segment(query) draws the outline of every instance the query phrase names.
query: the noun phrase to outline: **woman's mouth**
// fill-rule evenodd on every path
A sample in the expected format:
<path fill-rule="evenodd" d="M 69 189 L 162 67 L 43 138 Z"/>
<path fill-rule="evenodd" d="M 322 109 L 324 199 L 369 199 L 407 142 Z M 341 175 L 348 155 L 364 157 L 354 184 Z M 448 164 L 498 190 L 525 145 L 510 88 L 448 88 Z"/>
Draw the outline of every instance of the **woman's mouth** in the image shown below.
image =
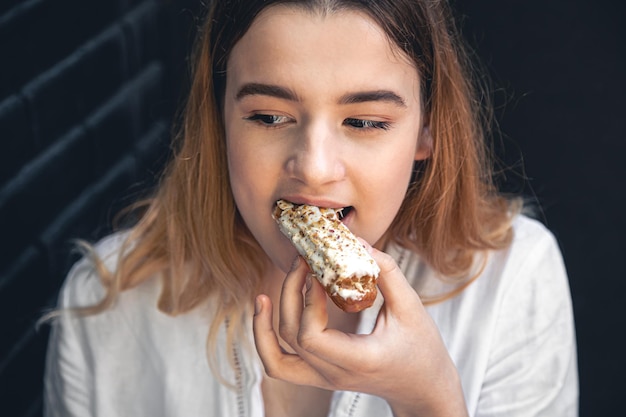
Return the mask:
<path fill-rule="evenodd" d="M 352 206 L 346 206 L 341 208 L 325 207 L 321 205 L 317 207 L 321 208 L 330 209 L 335 211 L 339 220 L 343 222 L 347 219 L 350 214 L 354 209 L 354 207 Z M 303 203 L 299 203 L 284 199 L 286 200 L 282 200 L 285 201 L 291 204 L 297 205 L 301 205 Z M 276 204 L 275 206 L 275 210 L 279 210 Z M 280 200 L 279 199 L 276 203 L 277 205 Z"/>
<path fill-rule="evenodd" d="M 343 219 L 344 219 L 348 216 L 353 209 L 353 206 L 348 206 L 337 210 L 338 219 L 343 221 Z"/>

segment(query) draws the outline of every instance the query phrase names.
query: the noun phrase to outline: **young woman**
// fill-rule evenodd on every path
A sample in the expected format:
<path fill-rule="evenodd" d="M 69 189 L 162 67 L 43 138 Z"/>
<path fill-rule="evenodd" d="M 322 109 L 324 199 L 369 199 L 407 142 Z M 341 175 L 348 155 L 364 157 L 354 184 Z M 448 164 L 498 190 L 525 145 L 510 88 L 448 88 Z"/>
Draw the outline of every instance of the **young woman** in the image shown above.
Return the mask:
<path fill-rule="evenodd" d="M 107 238 L 72 269 L 60 297 L 60 310 L 49 346 L 45 399 L 47 416 L 454 416 L 573 416 L 577 414 L 577 374 L 572 313 L 567 279 L 555 239 L 540 224 L 519 214 L 519 202 L 499 196 L 492 184 L 484 138 L 481 102 L 448 8 L 444 1 L 315 1 L 215 1 L 197 44 L 193 82 L 177 149 L 158 190 L 135 227 Z M 345 210 L 344 224 L 363 239 L 381 269 L 378 285 L 381 295 L 373 307 L 354 315 L 336 309 L 270 215 L 277 199 Z"/>

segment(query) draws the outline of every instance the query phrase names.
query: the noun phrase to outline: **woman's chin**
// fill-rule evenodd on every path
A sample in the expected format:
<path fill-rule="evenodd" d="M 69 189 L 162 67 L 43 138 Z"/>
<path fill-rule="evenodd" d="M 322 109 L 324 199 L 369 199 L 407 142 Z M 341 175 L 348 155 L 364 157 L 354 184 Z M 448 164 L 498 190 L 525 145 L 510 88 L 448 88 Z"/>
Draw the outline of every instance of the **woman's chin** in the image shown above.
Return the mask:
<path fill-rule="evenodd" d="M 285 276 L 291 269 L 291 267 L 295 259 L 298 255 L 298 253 L 293 246 L 289 245 L 289 247 L 278 250 L 268 254 L 268 256 L 274 269 L 281 271 Z"/>

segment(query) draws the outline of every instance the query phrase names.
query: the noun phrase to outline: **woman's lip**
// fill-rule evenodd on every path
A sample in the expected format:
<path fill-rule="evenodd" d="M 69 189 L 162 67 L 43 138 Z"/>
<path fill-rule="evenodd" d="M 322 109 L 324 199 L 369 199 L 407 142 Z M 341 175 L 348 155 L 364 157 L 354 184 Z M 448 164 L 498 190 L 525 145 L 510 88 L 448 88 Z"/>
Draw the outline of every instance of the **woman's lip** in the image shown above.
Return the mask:
<path fill-rule="evenodd" d="M 300 205 L 304 204 L 318 207 L 323 208 L 331 208 L 337 210 L 350 206 L 338 202 L 333 200 L 323 199 L 309 198 L 302 196 L 286 196 L 279 198 L 291 203 Z"/>

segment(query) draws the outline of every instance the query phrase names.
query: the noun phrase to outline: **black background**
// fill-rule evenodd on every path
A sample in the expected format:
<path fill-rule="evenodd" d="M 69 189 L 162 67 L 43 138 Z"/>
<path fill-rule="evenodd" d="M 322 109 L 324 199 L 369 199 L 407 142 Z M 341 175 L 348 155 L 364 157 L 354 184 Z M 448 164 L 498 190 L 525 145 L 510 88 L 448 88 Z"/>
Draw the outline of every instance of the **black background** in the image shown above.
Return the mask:
<path fill-rule="evenodd" d="M 622 160 L 626 152 L 626 107 L 624 103 L 626 62 L 624 7 L 619 0 L 493 0 L 471 1 L 455 0 L 454 4 L 463 32 L 492 76 L 499 132 L 495 138 L 501 159 L 508 168 L 500 178 L 505 190 L 521 192 L 536 204 L 538 217 L 554 232 L 561 246 L 569 274 L 577 327 L 582 417 L 623 415 L 622 397 L 626 389 L 626 326 L 624 252 L 623 236 L 626 231 L 623 213 L 626 169 Z M 97 204 L 83 204 L 78 227 L 65 228 L 55 241 L 36 236 L 26 252 L 39 260 L 11 276 L 12 268 L 0 269 L 0 299 L 4 340 L 0 354 L 0 414 L 26 416 L 40 413 L 40 391 L 43 355 L 47 333 L 44 329 L 32 336 L 33 323 L 45 306 L 50 306 L 67 266 L 67 241 L 72 237 L 96 238 L 109 230 L 104 225 L 122 197 L 136 192 L 138 182 L 145 183 L 145 176 L 124 174 L 98 195 Z M 186 86 L 186 63 L 198 1 L 115 0 L 120 6 L 107 22 L 116 22 L 146 3 L 160 4 L 156 30 L 141 44 L 150 50 L 142 64 L 138 62 L 136 74 L 143 74 L 158 63 L 162 75 L 150 117 L 157 120 L 161 137 Z M 16 59 L 16 47 L 45 55 L 36 49 L 37 40 L 51 35 L 42 31 L 49 26 L 34 22 L 29 39 L 4 42 L 5 16 L 21 4 L 17 1 L 0 1 L 0 71 L 0 102 L 26 91 L 9 80 L 47 69 L 33 67 L 35 59 Z M 0 236 L 4 256 L 12 250 L 21 231 L 3 206 L 4 182 L 0 191 Z M 68 16 L 76 22 L 86 19 L 71 0 L 40 0 L 44 3 L 66 8 L 54 14 L 62 30 Z M 2 124 L 0 119 L 1 152 L 13 152 L 22 146 L 3 125 L 19 131 L 17 123 Z M 155 172 L 154 161 L 145 160 L 147 154 L 162 162 L 162 150 L 133 156 L 130 165 Z M 106 84 L 112 73 L 95 68 L 92 75 L 94 91 Z M 66 197 L 46 194 L 47 206 L 37 207 L 41 215 L 55 207 L 55 198 Z M 76 176 L 76 167 L 60 160 L 55 165 L 69 176 Z M 13 317 L 17 303 L 29 305 L 28 309 Z M 131 70 L 123 80 L 138 79 Z M 19 180 L 26 169 L 21 170 L 12 177 Z M 94 36 L 86 25 L 84 37 Z M 89 2 L 90 5 L 105 4 L 107 0 Z M 115 120 L 105 128 L 115 131 Z M 12 260 L 1 265 L 18 265 Z M 129 158 L 123 152 L 118 159 Z M 26 159 L 22 167 L 31 167 Z"/>

